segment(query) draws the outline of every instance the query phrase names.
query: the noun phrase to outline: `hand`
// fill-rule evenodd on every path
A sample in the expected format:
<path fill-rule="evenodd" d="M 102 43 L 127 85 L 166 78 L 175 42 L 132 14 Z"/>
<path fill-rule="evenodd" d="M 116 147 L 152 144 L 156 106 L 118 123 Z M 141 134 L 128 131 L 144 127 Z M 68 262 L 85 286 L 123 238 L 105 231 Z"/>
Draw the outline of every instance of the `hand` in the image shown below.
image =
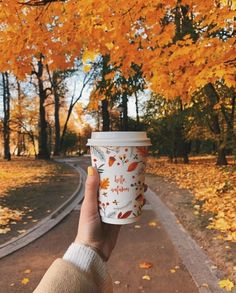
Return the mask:
<path fill-rule="evenodd" d="M 110 256 L 112 251 L 115 246 L 119 231 L 121 226 L 117 225 L 102 223 L 101 220 L 98 209 L 98 201 L 97 199 L 99 183 L 99 175 L 96 169 L 92 167 L 88 167 L 88 175 L 85 186 L 85 194 L 83 203 L 81 209 L 80 218 L 77 236 L 76 235 L 75 243 L 78 243 L 90 246 L 93 249 L 106 261 L 108 260 Z"/>

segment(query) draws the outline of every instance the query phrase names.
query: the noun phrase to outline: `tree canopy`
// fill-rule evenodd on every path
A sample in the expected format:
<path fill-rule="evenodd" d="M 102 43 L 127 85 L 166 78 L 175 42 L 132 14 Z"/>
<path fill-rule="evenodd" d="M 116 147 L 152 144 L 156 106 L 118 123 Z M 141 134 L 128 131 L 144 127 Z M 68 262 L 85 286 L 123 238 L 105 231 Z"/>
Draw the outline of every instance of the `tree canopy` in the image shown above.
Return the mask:
<path fill-rule="evenodd" d="M 100 54 L 104 55 L 109 54 L 111 64 L 115 64 L 120 67 L 124 76 L 132 76 L 132 63 L 139 65 L 152 90 L 163 95 L 168 98 L 180 97 L 184 100 L 189 100 L 194 92 L 208 83 L 213 83 L 217 80 L 223 80 L 228 87 L 235 87 L 235 33 L 234 29 L 235 5 L 232 1 L 216 0 L 202 1 L 182 0 L 137 1 L 111 0 L 101 3 L 95 0 L 71 1 L 12 1 L 2 0 L 0 4 L 0 49 L 2 53 L 0 64 L 0 71 L 4 72 L 9 70 L 19 78 L 23 79 L 25 75 L 31 73 L 38 57 L 43 56 L 43 62 L 49 66 L 50 70 L 62 70 L 72 67 L 76 58 L 83 57 L 83 62 L 92 61 Z"/>

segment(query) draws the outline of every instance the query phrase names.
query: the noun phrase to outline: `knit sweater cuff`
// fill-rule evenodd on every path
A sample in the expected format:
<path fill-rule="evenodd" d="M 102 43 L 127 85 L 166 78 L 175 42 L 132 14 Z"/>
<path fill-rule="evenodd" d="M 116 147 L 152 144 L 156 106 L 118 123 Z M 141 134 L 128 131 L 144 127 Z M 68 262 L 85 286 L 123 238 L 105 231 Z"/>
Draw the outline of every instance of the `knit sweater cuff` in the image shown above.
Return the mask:
<path fill-rule="evenodd" d="M 110 285 L 110 277 L 107 271 L 106 265 L 105 263 L 99 255 L 90 247 L 82 244 L 72 243 L 69 247 L 65 254 L 64 253 L 63 259 L 69 262 L 70 262 L 76 266 L 87 275 L 89 279 L 93 280 L 98 287 L 99 288 L 103 291 L 106 291 L 107 287 L 111 286 Z"/>

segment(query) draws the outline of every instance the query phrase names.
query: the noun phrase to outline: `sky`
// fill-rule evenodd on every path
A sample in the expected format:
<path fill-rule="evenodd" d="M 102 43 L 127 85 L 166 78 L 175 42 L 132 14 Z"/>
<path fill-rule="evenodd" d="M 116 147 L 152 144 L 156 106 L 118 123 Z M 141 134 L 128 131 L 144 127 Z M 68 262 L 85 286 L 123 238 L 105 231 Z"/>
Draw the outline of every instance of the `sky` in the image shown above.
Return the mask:
<path fill-rule="evenodd" d="M 76 98 L 79 95 L 82 83 L 82 78 L 79 73 L 79 75 L 74 76 L 67 79 L 68 92 L 68 96 L 72 96 L 75 90 L 75 94 Z M 131 117 L 135 118 L 136 116 L 135 103 L 135 99 L 134 97 L 130 97 L 128 103 L 128 115 Z M 83 95 L 80 101 L 85 107 L 88 103 L 91 90 L 90 86 L 86 87 Z M 2 88 L 2 83 L 0 78 L 0 117 L 3 117 L 3 107 Z M 23 83 L 22 87 L 24 87 L 24 91 L 27 92 L 27 95 L 31 95 L 33 90 L 31 86 L 27 83 Z M 139 96 L 139 100 L 140 106 L 146 99 L 147 101 L 148 93 L 144 93 Z M 85 118 L 88 123 L 94 125 L 95 123 L 93 118 L 89 115 L 85 115 Z M 16 92 L 15 90 L 11 91 L 12 95 L 16 97 Z M 14 85 L 16 81 L 12 79 L 11 81 Z M 75 86 L 76 83 L 76 88 Z"/>

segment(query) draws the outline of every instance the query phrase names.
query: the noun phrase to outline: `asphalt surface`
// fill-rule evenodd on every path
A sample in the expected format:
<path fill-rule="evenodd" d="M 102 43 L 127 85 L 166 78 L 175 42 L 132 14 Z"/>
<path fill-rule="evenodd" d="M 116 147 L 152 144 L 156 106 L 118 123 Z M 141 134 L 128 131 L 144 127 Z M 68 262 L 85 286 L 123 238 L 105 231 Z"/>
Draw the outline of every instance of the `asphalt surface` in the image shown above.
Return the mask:
<path fill-rule="evenodd" d="M 134 293 L 138 292 L 161 293 L 196 293 L 200 291 L 195 284 L 190 274 L 184 265 L 177 251 L 165 230 L 156 215 L 151 206 L 147 204 L 147 208 L 143 212 L 141 220 L 137 224 L 124 225 L 121 230 L 116 247 L 108 263 L 109 270 L 114 283 L 114 292 L 130 292 Z M 40 238 L 25 247 L 6 257 L 0 260 L 0 292 L 5 293 L 32 292 L 52 262 L 58 257 L 62 257 L 68 246 L 75 239 L 79 216 L 79 208 L 70 213 L 66 218 L 50 231 Z M 82 158 L 74 162 L 85 169 L 88 164 L 88 158 Z M 139 264 L 143 262 L 148 262 L 152 264 L 152 267 L 148 269 L 140 269 Z M 20 282 L 25 278 L 29 278 L 29 282 L 25 285 Z M 146 275 L 146 279 L 142 278 Z"/>

